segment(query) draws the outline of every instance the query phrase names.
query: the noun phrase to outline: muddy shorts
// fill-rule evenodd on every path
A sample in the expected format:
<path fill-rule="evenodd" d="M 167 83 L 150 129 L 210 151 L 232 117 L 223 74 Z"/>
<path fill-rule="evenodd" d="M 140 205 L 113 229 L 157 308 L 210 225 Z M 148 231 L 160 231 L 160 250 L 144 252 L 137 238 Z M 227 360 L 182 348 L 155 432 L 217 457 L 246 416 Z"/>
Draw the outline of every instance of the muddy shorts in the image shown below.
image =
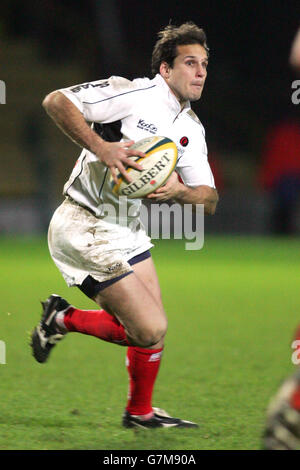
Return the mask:
<path fill-rule="evenodd" d="M 61 272 L 68 286 L 88 286 L 87 290 L 91 289 L 89 280 L 97 281 L 98 290 L 111 284 L 114 279 L 119 279 L 132 272 L 132 264 L 141 261 L 150 255 L 149 250 L 153 245 L 142 226 L 136 229 L 121 225 L 111 223 L 96 217 L 90 212 L 73 201 L 66 199 L 56 210 L 51 220 L 48 235 L 48 242 L 50 253 L 56 265 Z M 86 294 L 92 297 L 91 292 Z"/>

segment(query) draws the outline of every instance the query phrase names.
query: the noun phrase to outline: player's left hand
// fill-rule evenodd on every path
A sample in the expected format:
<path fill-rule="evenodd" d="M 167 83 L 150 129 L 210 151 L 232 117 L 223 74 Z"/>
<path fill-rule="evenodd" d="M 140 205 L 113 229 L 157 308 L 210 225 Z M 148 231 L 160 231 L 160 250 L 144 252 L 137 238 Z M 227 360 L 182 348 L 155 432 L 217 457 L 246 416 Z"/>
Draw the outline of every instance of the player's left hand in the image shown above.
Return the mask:
<path fill-rule="evenodd" d="M 159 188 L 154 192 L 147 196 L 147 199 L 150 199 L 158 201 L 165 201 L 176 198 L 180 191 L 180 187 L 183 185 L 178 181 L 178 176 L 176 172 L 173 172 L 167 181 L 165 185 Z"/>

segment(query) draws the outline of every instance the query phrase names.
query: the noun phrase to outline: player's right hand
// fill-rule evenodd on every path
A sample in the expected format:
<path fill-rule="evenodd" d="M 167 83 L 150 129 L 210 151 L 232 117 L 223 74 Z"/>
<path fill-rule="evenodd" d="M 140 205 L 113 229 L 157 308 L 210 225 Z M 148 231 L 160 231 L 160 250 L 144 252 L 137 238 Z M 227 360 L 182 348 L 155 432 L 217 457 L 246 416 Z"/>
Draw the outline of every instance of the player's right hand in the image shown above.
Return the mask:
<path fill-rule="evenodd" d="M 118 183 L 117 173 L 121 173 L 128 182 L 132 181 L 130 177 L 126 171 L 126 167 L 129 166 L 142 172 L 143 167 L 130 158 L 128 158 L 132 156 L 143 157 L 147 156 L 143 152 L 130 148 L 135 142 L 131 140 L 132 141 L 120 142 L 111 142 L 103 141 L 100 148 L 96 154 L 100 161 L 110 169 L 112 177 L 116 184 Z"/>

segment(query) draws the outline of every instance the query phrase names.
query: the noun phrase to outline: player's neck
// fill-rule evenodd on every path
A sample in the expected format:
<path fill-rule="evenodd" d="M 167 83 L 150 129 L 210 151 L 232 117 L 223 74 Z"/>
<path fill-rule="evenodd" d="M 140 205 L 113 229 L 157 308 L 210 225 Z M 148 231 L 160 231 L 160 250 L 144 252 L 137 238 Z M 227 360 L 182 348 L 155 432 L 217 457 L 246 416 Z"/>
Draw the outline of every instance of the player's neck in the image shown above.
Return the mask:
<path fill-rule="evenodd" d="M 186 100 L 179 96 L 178 95 L 170 86 L 171 85 L 168 85 L 169 89 L 174 97 L 175 97 L 179 104 L 181 109 L 181 112 L 188 104 L 188 100 Z"/>

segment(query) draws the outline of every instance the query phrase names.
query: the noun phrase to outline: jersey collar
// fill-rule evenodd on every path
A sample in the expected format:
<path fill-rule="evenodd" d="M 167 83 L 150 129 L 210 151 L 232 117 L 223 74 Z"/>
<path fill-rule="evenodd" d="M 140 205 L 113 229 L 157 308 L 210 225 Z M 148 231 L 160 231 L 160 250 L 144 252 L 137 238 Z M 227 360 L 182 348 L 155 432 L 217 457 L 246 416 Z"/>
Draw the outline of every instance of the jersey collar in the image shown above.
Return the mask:
<path fill-rule="evenodd" d="M 164 79 L 160 74 L 156 74 L 156 75 L 153 80 L 156 85 L 163 91 L 164 96 L 167 96 L 168 103 L 172 110 L 177 114 L 181 113 L 179 112 L 185 113 L 191 110 L 190 102 L 188 101 L 187 101 L 184 106 L 181 110 L 181 105 L 176 97 Z"/>

